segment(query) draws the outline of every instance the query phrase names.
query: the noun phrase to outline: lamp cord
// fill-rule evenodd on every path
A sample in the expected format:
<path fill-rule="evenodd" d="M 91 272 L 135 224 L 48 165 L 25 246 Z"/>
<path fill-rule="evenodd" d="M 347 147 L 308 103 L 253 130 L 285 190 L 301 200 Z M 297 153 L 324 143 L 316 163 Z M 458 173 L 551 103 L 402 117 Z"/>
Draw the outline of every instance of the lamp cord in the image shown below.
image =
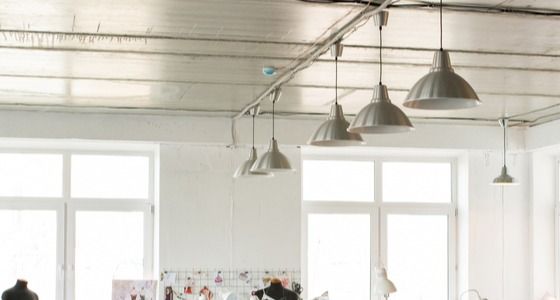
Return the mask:
<path fill-rule="evenodd" d="M 382 26 L 379 26 L 379 35 L 380 39 L 379 54 L 379 85 L 382 85 L 382 73 L 383 69 L 382 54 L 383 43 L 382 40 Z"/>
<path fill-rule="evenodd" d="M 335 57 L 335 104 L 338 104 L 338 95 L 337 91 L 338 81 L 338 52 Z"/>
<path fill-rule="evenodd" d="M 440 0 L 440 6 L 439 4 L 440 12 L 440 25 L 440 51 L 443 51 L 442 40 L 443 42 L 442 34 L 443 36 L 442 21 L 442 6 L 443 8 L 442 0 Z"/>
<path fill-rule="evenodd" d="M 255 146 L 255 112 L 252 116 L 252 148 L 256 147 Z"/>
<path fill-rule="evenodd" d="M 273 99 L 272 108 L 272 138 L 274 141 L 275 137 L 275 101 L 276 103 L 275 99 Z"/>
<path fill-rule="evenodd" d="M 505 244 L 506 240 L 505 235 L 505 190 L 503 186 L 501 188 L 501 208 L 502 218 L 501 222 L 502 238 L 502 268 L 501 273 L 502 289 L 501 294 L 502 292 L 502 300 L 505 300 Z M 503 158 L 504 168 L 506 165 L 506 160 L 507 134 L 506 135 L 507 130 L 508 122 L 506 118 L 502 119 L 504 149 Z"/>
<path fill-rule="evenodd" d="M 505 300 L 505 245 L 506 241 L 505 234 L 505 189 L 503 185 L 501 188 L 501 192 L 502 224 L 502 229 L 501 227 L 502 233 L 502 272 L 501 276 L 502 286 L 502 292 L 501 290 L 502 296 L 502 300 Z"/>
<path fill-rule="evenodd" d="M 507 144 L 507 133 L 506 135 L 507 127 L 507 122 L 505 119 L 501 122 L 503 122 L 503 147 L 503 165 L 506 166 L 506 158 L 507 148 L 506 150 Z"/>

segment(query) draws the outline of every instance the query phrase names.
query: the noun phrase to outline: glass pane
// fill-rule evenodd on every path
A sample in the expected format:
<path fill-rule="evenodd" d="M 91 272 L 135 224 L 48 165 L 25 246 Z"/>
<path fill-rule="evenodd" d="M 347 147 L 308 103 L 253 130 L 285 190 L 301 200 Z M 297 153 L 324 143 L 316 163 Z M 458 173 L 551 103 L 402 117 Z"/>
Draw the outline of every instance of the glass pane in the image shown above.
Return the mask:
<path fill-rule="evenodd" d="M 370 300 L 370 215 L 311 214 L 308 218 L 308 282 L 309 286 L 308 299 L 315 298 L 328 290 L 330 299 Z"/>
<path fill-rule="evenodd" d="M 76 281 L 75 286 L 76 290 L 75 299 L 86 300 L 111 299 L 112 279 L 143 279 L 144 237 L 144 220 L 142 212 L 114 212 L 92 211 L 77 211 L 76 216 L 76 248 L 75 275 Z"/>
<path fill-rule="evenodd" d="M 149 158 L 142 156 L 115 156 L 93 155 L 72 155 L 71 197 L 90 198 L 125 198 L 144 199 L 148 198 L 149 184 Z"/>
<path fill-rule="evenodd" d="M 57 246 L 57 211 L 11 210 L 0 210 L 0 235 L 2 239 L 2 245 L 0 249 L 0 287 L 4 289 L 13 286 L 18 278 L 25 279 L 29 282 L 29 288 L 38 294 L 41 300 L 56 300 L 56 282 L 57 274 L 56 270 Z"/>
<path fill-rule="evenodd" d="M 0 153 L 0 187 L 0 196 L 27 197 L 62 197 L 62 155 L 56 154 L 31 154 L 9 153 Z"/>
<path fill-rule="evenodd" d="M 383 174 L 383 202 L 413 202 L 446 203 L 451 202 L 451 187 L 452 183 L 451 174 L 451 163 L 445 163 L 390 162 L 386 162 L 382 164 Z"/>
<path fill-rule="evenodd" d="M 387 215 L 387 256 L 388 275 L 399 291 L 391 295 L 391 300 L 427 299 L 436 300 L 448 300 L 448 237 L 447 216 L 443 215 Z"/>
<path fill-rule="evenodd" d="M 374 162 L 368 161 L 343 161 L 321 160 L 303 160 L 303 200 L 310 201 L 337 201 L 360 202 L 374 202 Z"/>

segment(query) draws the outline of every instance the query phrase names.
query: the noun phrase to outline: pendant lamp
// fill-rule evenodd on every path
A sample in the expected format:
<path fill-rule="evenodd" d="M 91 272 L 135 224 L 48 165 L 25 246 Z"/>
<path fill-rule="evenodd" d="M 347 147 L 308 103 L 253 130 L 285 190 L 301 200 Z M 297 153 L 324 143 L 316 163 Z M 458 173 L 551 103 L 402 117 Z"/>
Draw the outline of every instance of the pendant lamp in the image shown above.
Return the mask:
<path fill-rule="evenodd" d="M 251 168 L 257 159 L 257 152 L 254 144 L 255 138 L 255 119 L 256 115 L 258 115 L 260 107 L 258 105 L 254 107 L 249 111 L 252 117 L 252 147 L 250 152 L 249 159 L 245 161 L 238 167 L 233 176 L 234 178 L 257 177 L 272 177 L 274 174 L 267 172 L 251 171 Z"/>
<path fill-rule="evenodd" d="M 500 175 L 493 180 L 492 185 L 503 186 L 510 186 L 519 184 L 513 177 L 508 174 L 507 169 L 506 163 L 507 147 L 507 137 L 508 119 L 503 118 L 498 121 L 500 125 L 503 129 L 503 166 Z"/>
<path fill-rule="evenodd" d="M 442 0 L 440 0 L 439 12 L 440 20 L 440 49 L 434 53 L 433 63 L 429 73 L 420 79 L 410 90 L 403 104 L 406 107 L 418 109 L 442 110 L 451 109 L 462 109 L 474 107 L 481 103 L 476 93 L 467 81 L 453 71 L 448 51 L 443 50 L 442 41 Z"/>
<path fill-rule="evenodd" d="M 374 294 L 382 296 L 386 299 L 390 296 L 388 295 L 397 291 L 395 286 L 392 281 L 388 279 L 386 269 L 382 267 L 376 267 L 375 269 L 376 275 L 374 281 L 373 290 L 374 288 Z"/>
<path fill-rule="evenodd" d="M 379 84 L 374 87 L 373 92 L 373 96 L 370 103 L 359 111 L 349 127 L 348 131 L 352 133 L 383 134 L 386 133 L 394 133 L 407 132 L 415 129 L 408 118 L 400 108 L 393 104 L 389 98 L 387 87 L 382 82 L 382 27 L 387 24 L 388 16 L 388 11 L 382 11 L 373 17 L 376 25 L 379 27 L 380 42 L 379 61 L 380 70 L 379 79 Z"/>
<path fill-rule="evenodd" d="M 358 133 L 351 133 L 347 131 L 349 124 L 344 117 L 342 106 L 338 102 L 338 94 L 337 90 L 338 78 L 338 59 L 341 55 L 343 50 L 343 46 L 339 41 L 331 46 L 331 54 L 335 59 L 335 103 L 332 104 L 329 116 L 327 120 L 323 122 L 311 137 L 308 142 L 309 145 L 320 146 L 352 146 L 365 144 L 362 138 Z"/>
<path fill-rule="evenodd" d="M 295 171 L 291 166 L 288 159 L 285 155 L 280 152 L 277 141 L 275 138 L 275 104 L 278 100 L 280 96 L 280 89 L 275 89 L 270 95 L 272 103 L 272 138 L 269 147 L 268 151 L 255 161 L 250 171 L 267 172 L 273 173 L 278 172 Z"/>

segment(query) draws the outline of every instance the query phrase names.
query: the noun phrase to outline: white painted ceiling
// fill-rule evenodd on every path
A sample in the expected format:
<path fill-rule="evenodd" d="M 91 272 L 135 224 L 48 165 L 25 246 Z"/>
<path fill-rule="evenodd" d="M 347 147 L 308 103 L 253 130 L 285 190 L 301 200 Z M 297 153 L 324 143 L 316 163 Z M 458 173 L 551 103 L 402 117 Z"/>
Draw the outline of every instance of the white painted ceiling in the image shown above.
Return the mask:
<path fill-rule="evenodd" d="M 285 67 L 310 47 L 338 21 L 337 28 L 364 7 L 346 4 L 315 4 L 292 0 L 96 0 L 2 0 L 0 12 L 0 108 L 51 109 L 120 109 L 137 112 L 156 111 L 165 113 L 192 112 L 233 116 L 265 89 L 275 78 L 264 77 L 260 71 L 263 66 Z M 446 9 L 444 13 L 444 48 L 450 50 L 455 71 L 469 81 L 481 97 L 482 105 L 474 109 L 453 111 L 403 110 L 415 120 L 439 118 L 450 121 L 458 119 L 491 120 L 507 115 L 518 119 L 538 123 L 556 118 L 560 110 L 560 16 L 544 16 L 504 13 L 469 12 Z M 413 83 L 428 71 L 434 49 L 439 48 L 438 10 L 427 8 L 391 8 L 388 27 L 384 29 L 384 83 L 388 85 L 393 102 L 400 105 Z M 353 115 L 369 101 L 371 87 L 378 82 L 378 33 L 371 19 L 344 41 L 346 47 L 339 63 L 339 94 L 346 113 Z M 334 64 L 328 52 L 311 66 L 298 74 L 285 86 L 277 110 L 285 114 L 326 114 L 334 97 Z M 463 4 L 560 10 L 560 0 L 444 0 L 444 4 Z M 270 111 L 270 103 L 265 102 L 262 109 Z"/>

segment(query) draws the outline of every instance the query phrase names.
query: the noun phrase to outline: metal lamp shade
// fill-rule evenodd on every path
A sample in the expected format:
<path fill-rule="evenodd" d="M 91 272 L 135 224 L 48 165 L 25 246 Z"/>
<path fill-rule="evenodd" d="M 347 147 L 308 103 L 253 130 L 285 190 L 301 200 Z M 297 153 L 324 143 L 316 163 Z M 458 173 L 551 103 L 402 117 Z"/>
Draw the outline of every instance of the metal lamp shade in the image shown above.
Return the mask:
<path fill-rule="evenodd" d="M 501 170 L 501 174 L 493 180 L 492 185 L 505 186 L 517 185 L 519 184 L 513 177 L 509 175 L 507 171 L 507 167 L 504 165 Z"/>
<path fill-rule="evenodd" d="M 341 104 L 334 103 L 331 107 L 330 115 L 326 121 L 322 123 L 311 137 L 308 142 L 309 145 L 320 146 L 355 146 L 364 144 L 362 137 L 356 133 L 351 133 L 347 131 L 349 124 L 349 122 L 345 120 Z"/>
<path fill-rule="evenodd" d="M 390 281 L 387 277 L 387 273 L 385 269 L 386 268 L 376 268 L 376 277 L 375 279 L 373 289 L 374 287 L 374 294 L 386 296 L 385 295 L 396 292 L 397 290 L 395 286 L 392 281 Z"/>
<path fill-rule="evenodd" d="M 280 152 L 277 141 L 272 137 L 269 147 L 268 151 L 255 161 L 250 171 L 265 172 L 271 172 L 269 173 L 279 172 L 294 171 L 291 166 L 286 156 Z"/>
<path fill-rule="evenodd" d="M 272 177 L 273 175 L 272 173 L 255 171 L 251 171 L 251 169 L 253 165 L 257 159 L 257 154 L 256 150 L 253 146 L 250 153 L 249 159 L 243 162 L 236 170 L 233 176 L 235 178 L 258 177 Z"/>
<path fill-rule="evenodd" d="M 381 134 L 387 133 L 399 133 L 414 130 L 414 128 L 407 116 L 403 113 L 401 109 L 391 103 L 388 94 L 387 87 L 381 84 L 374 87 L 373 96 L 371 103 L 364 107 L 356 116 L 352 122 L 348 130 L 351 133 Z"/>
<path fill-rule="evenodd" d="M 412 88 L 409 92 L 403 105 L 410 108 L 421 109 L 439 110 L 458 109 L 473 108 L 481 103 L 476 93 L 469 83 L 453 71 L 450 60 L 449 53 L 444 50 L 439 50 L 435 52 L 432 68 L 429 73 L 420 79 Z"/>

